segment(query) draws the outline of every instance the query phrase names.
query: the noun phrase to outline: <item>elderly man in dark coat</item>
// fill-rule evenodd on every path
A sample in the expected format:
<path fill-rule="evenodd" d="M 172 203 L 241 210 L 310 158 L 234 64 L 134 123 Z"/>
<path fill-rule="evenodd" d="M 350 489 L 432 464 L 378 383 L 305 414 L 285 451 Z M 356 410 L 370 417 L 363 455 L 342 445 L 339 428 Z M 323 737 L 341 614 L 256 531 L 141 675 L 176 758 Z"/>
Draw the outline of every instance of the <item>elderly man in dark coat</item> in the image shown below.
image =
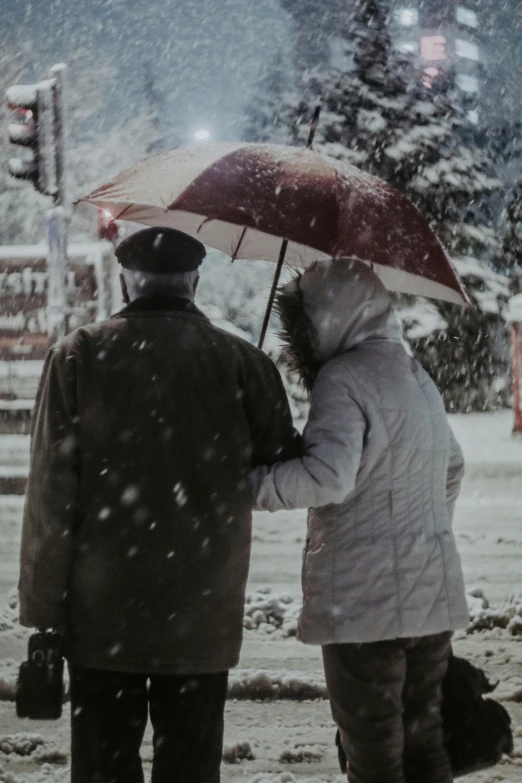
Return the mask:
<path fill-rule="evenodd" d="M 140 750 L 149 709 L 154 733 L 153 783 L 216 783 L 219 779 L 228 670 L 237 664 L 241 645 L 244 597 L 250 556 L 252 500 L 246 479 L 250 468 L 292 456 L 298 446 L 282 381 L 272 362 L 260 351 L 239 338 L 214 327 L 193 302 L 204 246 L 186 235 L 169 229 L 144 229 L 121 243 L 117 250 L 127 307 L 110 320 L 78 329 L 52 348 L 45 363 L 34 415 L 30 471 L 23 527 L 20 588 L 21 624 L 31 627 L 64 629 L 71 681 L 72 745 L 72 783 L 143 783 Z"/>

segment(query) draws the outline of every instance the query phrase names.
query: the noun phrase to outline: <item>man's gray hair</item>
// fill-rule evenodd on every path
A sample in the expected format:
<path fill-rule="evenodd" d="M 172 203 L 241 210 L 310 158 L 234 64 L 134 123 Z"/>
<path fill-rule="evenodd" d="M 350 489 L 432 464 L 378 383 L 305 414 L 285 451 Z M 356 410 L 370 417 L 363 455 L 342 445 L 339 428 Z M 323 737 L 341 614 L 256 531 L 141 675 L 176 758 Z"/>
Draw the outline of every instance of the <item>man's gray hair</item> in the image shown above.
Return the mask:
<path fill-rule="evenodd" d="M 122 273 L 126 284 L 128 295 L 131 301 L 144 296 L 158 295 L 175 296 L 194 300 L 196 287 L 199 276 L 198 270 L 186 272 L 164 274 L 131 270 L 122 267 Z"/>

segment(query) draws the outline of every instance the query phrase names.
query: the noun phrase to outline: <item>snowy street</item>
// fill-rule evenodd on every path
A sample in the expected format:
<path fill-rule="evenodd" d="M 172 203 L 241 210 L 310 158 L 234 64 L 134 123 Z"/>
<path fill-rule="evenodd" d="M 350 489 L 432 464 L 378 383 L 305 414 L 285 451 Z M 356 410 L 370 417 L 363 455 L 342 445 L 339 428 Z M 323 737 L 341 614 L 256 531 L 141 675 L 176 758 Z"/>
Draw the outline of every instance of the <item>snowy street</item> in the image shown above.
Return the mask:
<path fill-rule="evenodd" d="M 505 754 L 493 768 L 466 775 L 468 783 L 522 783 L 522 64 L 522 0 L 156 0 L 0 1 L 0 470 L 0 783 L 173 783 L 311 783 L 347 783 L 338 763 L 345 750 L 351 783 L 439 780 Z M 20 715 L 63 715 L 57 720 L 18 719 Z M 34 633 L 19 621 L 58 633 Z"/>
<path fill-rule="evenodd" d="M 334 731 L 327 700 L 299 701 L 299 697 L 322 694 L 323 680 L 319 648 L 304 646 L 264 625 L 257 629 L 246 631 L 240 668 L 231 675 L 239 700 L 228 700 L 225 757 L 229 762 L 245 755 L 256 758 L 223 764 L 223 781 L 238 783 L 340 782 L 333 739 Z M 522 531 L 519 514 L 522 501 L 522 441 L 511 438 L 511 412 L 451 417 L 453 426 L 467 458 L 467 475 L 457 510 L 456 528 L 468 589 L 480 588 L 493 607 L 500 607 L 522 588 L 520 561 L 522 553 Z M 16 667 L 25 654 L 26 632 L 16 628 L 0 632 L 0 753 L 0 780 L 19 782 L 67 781 L 68 741 L 68 710 L 57 724 L 16 720 L 12 699 L 12 685 Z M 500 680 L 498 695 L 513 717 L 516 747 L 513 757 L 493 770 L 468 777 L 470 783 L 501 781 L 515 783 L 522 780 L 522 637 L 500 628 L 470 634 L 458 633 L 455 645 L 456 652 L 483 668 L 493 681 Z M 301 512 L 285 512 L 274 515 L 258 514 L 254 524 L 254 542 L 249 591 L 270 587 L 274 596 L 286 593 L 298 597 L 305 514 Z M 0 498 L 0 591 L 4 597 L 16 582 L 22 497 L 4 496 Z M 21 466 L 27 441 L 7 436 L 0 449 Z M 145 762 L 151 758 L 151 738 L 148 732 L 143 750 Z M 272 701 L 254 701 L 255 695 L 265 698 L 270 694 Z M 13 742 L 7 738 L 19 733 L 26 735 Z"/>

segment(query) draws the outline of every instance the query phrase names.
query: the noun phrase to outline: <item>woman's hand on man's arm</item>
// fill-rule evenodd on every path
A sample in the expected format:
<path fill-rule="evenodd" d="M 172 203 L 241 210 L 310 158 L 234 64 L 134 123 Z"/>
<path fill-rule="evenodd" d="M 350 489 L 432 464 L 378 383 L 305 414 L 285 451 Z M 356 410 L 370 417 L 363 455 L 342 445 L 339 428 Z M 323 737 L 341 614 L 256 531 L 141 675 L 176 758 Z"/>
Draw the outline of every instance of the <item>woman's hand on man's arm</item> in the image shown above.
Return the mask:
<path fill-rule="evenodd" d="M 362 452 L 366 423 L 364 414 L 342 378 L 336 377 L 336 370 L 327 365 L 319 374 L 312 393 L 310 416 L 303 435 L 304 456 L 285 462 L 279 462 L 271 466 L 258 466 L 250 472 L 250 485 L 255 501 L 256 508 L 274 511 L 282 509 L 317 507 L 341 503 L 354 490 Z"/>

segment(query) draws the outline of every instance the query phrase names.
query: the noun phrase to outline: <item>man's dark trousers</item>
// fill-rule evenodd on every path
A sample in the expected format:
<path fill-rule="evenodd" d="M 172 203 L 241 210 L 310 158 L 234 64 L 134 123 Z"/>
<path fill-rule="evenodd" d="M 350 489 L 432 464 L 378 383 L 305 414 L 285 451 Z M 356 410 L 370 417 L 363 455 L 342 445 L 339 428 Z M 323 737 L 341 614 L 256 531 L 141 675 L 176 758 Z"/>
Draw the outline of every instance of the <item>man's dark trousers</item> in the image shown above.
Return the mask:
<path fill-rule="evenodd" d="M 451 651 L 451 632 L 430 636 L 360 644 L 341 644 L 322 647 L 327 687 L 334 719 L 340 730 L 342 745 L 348 759 L 348 780 L 352 783 L 450 783 L 453 779 L 444 742 L 441 713 L 441 688 Z"/>
<path fill-rule="evenodd" d="M 224 711 L 227 689 L 228 673 L 188 675 L 142 675 L 87 669 L 70 666 L 71 710 L 71 783 L 144 783 L 140 749 L 149 713 L 153 729 L 153 762 L 151 783 L 219 783 L 223 741 Z"/>

